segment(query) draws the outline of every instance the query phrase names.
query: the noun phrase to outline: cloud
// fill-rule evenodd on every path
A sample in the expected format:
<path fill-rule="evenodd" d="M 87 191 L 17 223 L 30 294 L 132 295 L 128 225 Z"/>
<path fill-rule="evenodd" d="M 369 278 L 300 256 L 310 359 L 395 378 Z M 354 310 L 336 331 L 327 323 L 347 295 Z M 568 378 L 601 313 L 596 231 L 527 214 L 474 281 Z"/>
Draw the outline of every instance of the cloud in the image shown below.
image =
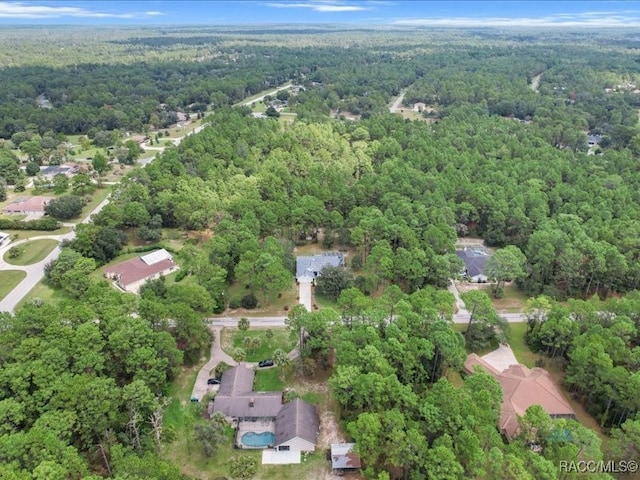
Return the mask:
<path fill-rule="evenodd" d="M 126 19 L 139 17 L 140 15 L 155 16 L 162 15 L 162 12 L 156 11 L 150 11 L 142 14 L 132 13 L 110 13 L 90 10 L 86 8 L 67 6 L 50 6 L 0 1 L 0 18 L 12 18 L 41 19 L 65 17 L 104 18 L 119 18 Z"/>
<path fill-rule="evenodd" d="M 625 11 L 623 12 L 587 12 L 571 14 L 558 14 L 540 17 L 456 17 L 424 18 L 402 18 L 394 20 L 392 24 L 396 25 L 419 26 L 480 27 L 590 27 L 595 28 L 618 27 L 640 27 L 640 16 L 634 15 L 640 12 L 636 11 Z"/>
<path fill-rule="evenodd" d="M 164 13 L 159 11 L 149 11 L 145 12 L 145 15 L 150 16 L 160 16 L 164 15 Z"/>
<path fill-rule="evenodd" d="M 278 8 L 307 8 L 317 12 L 348 12 L 369 10 L 369 6 L 346 4 L 330 0 L 313 0 L 308 2 L 294 3 L 278 2 L 274 2 L 263 4 L 269 7 Z"/>

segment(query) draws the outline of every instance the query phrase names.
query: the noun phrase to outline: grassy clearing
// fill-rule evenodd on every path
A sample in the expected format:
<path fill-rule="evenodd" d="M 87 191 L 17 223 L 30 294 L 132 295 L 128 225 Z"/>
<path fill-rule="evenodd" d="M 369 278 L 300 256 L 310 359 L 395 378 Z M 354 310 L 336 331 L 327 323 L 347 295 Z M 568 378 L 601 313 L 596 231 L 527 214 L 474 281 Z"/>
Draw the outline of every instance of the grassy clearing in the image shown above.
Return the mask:
<path fill-rule="evenodd" d="M 22 306 L 31 302 L 36 298 L 41 300 L 47 304 L 56 304 L 62 299 L 66 298 L 64 292 L 61 290 L 56 290 L 46 285 L 41 282 L 36 285 L 18 304 L 16 308 L 17 309 L 21 308 Z"/>
<path fill-rule="evenodd" d="M 26 272 L 17 270 L 4 270 L 0 272 L 0 299 L 4 299 L 4 297 L 16 287 L 26 276 Z"/>
<path fill-rule="evenodd" d="M 529 297 L 513 284 L 507 284 L 504 289 L 504 294 L 503 298 L 497 299 L 493 298 L 490 291 L 490 285 L 483 285 L 482 289 L 486 291 L 492 301 L 493 305 L 497 312 L 508 313 L 512 313 L 521 312 L 525 306 Z"/>
<path fill-rule="evenodd" d="M 91 213 L 102 201 L 106 199 L 107 195 L 111 192 L 111 188 L 104 186 L 106 187 L 99 188 L 94 192 L 92 200 L 83 207 L 81 215 L 76 219 L 69 221 L 72 223 L 79 223 Z"/>
<path fill-rule="evenodd" d="M 272 357 L 275 350 L 279 348 L 287 352 L 291 351 L 295 345 L 295 340 L 291 339 L 289 331 L 284 328 L 273 328 L 269 329 L 273 332 L 273 337 L 269 340 L 266 335 L 268 328 L 251 328 L 244 333 L 236 328 L 225 328 L 222 330 L 221 343 L 222 349 L 230 355 L 235 348 L 244 348 L 244 338 L 259 338 L 261 342 L 260 346 L 253 350 L 247 350 L 247 356 L 246 361 L 252 362 L 256 362 Z"/>
<path fill-rule="evenodd" d="M 68 233 L 72 230 L 72 227 L 65 226 L 58 229 L 52 231 L 32 230 L 2 230 L 11 236 L 12 241 L 22 240 L 40 236 L 58 235 L 62 235 Z"/>
<path fill-rule="evenodd" d="M 258 307 L 252 310 L 248 310 L 240 308 L 236 309 L 228 309 L 222 315 L 229 316 L 244 316 L 248 317 L 255 316 L 286 316 L 289 310 L 298 303 L 298 289 L 296 283 L 292 282 L 290 287 L 279 294 L 273 295 L 265 299 L 261 293 L 255 293 L 258 300 Z M 250 290 L 237 283 L 235 283 L 229 287 L 227 297 L 229 300 L 236 299 L 240 300 L 244 296 L 250 293 Z"/>
<path fill-rule="evenodd" d="M 516 357 L 520 363 L 530 368 L 535 367 L 535 362 L 543 357 L 531 351 L 525 341 L 525 335 L 527 328 L 527 323 L 510 323 L 510 339 L 509 343 Z"/>
<path fill-rule="evenodd" d="M 13 265 L 18 265 L 22 266 L 29 265 L 42 261 L 50 253 L 54 250 L 58 243 L 56 240 L 39 239 L 24 244 L 20 244 L 17 248 L 23 249 L 23 253 L 18 258 L 10 258 L 9 251 L 5 252 L 4 259 L 6 263 Z"/>
<path fill-rule="evenodd" d="M 280 378 L 280 370 L 277 366 L 273 368 L 259 369 L 256 372 L 254 386 L 254 391 L 282 391 L 287 386 Z"/>

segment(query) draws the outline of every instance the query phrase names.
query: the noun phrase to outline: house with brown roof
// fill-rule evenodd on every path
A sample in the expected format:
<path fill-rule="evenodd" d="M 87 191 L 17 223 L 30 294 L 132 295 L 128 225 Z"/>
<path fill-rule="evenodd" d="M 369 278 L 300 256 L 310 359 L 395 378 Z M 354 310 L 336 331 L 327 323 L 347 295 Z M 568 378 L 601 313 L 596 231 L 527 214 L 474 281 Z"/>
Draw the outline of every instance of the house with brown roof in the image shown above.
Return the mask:
<path fill-rule="evenodd" d="M 137 294 L 144 283 L 150 280 L 159 278 L 161 276 L 169 274 L 178 270 L 179 266 L 175 262 L 172 256 L 164 249 L 159 249 L 146 254 L 109 267 L 104 272 L 105 277 L 115 280 L 115 284 L 124 291 Z"/>
<path fill-rule="evenodd" d="M 537 367 L 532 369 L 520 364 L 511 365 L 506 369 L 499 371 L 481 357 L 475 354 L 470 354 L 465 361 L 465 371 L 472 374 L 477 367 L 481 367 L 494 377 L 502 386 L 503 398 L 499 423 L 499 430 L 508 440 L 512 440 L 518 433 L 519 429 L 518 417 L 524 415 L 527 409 L 533 405 L 540 405 L 551 418 L 570 418 L 575 419 L 575 413 L 547 371 Z"/>
<path fill-rule="evenodd" d="M 272 447 L 279 451 L 315 451 L 320 423 L 316 407 L 300 399 L 285 402 L 283 392 L 261 392 L 252 390 L 255 377 L 255 369 L 240 365 L 229 369 L 223 373 L 218 391 L 208 409 L 208 413 L 221 412 L 237 427 L 236 444 L 239 448 L 263 448 Z M 248 439 L 264 437 L 265 441 L 259 444 Z"/>
<path fill-rule="evenodd" d="M 16 199 L 11 203 L 3 208 L 2 212 L 6 214 L 16 214 L 39 215 L 44 215 L 46 205 L 53 200 L 53 197 L 35 196 L 30 198 L 22 197 Z"/>

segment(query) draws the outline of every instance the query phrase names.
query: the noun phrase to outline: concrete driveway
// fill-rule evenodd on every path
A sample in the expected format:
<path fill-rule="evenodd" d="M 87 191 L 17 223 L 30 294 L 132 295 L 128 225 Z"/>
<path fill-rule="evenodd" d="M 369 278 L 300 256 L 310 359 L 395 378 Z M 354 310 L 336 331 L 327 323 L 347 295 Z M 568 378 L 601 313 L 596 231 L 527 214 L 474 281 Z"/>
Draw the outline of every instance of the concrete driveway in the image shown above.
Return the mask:
<path fill-rule="evenodd" d="M 218 389 L 219 385 L 208 385 L 207 382 L 210 377 L 211 379 L 210 371 L 216 367 L 219 363 L 223 362 L 234 367 L 237 363 L 228 355 L 222 350 L 220 340 L 223 327 L 221 326 L 212 326 L 211 329 L 214 335 L 214 341 L 212 342 L 210 359 L 199 371 L 192 393 L 192 397 L 201 400 L 208 391 Z"/>
<path fill-rule="evenodd" d="M 501 372 L 507 369 L 512 365 L 520 364 L 514 355 L 513 351 L 509 345 L 500 345 L 497 349 L 481 357 L 484 360 L 497 370 Z"/>
<path fill-rule="evenodd" d="M 305 306 L 306 310 L 310 312 L 312 311 L 312 287 L 311 280 L 306 278 L 302 278 L 299 282 L 299 303 Z"/>

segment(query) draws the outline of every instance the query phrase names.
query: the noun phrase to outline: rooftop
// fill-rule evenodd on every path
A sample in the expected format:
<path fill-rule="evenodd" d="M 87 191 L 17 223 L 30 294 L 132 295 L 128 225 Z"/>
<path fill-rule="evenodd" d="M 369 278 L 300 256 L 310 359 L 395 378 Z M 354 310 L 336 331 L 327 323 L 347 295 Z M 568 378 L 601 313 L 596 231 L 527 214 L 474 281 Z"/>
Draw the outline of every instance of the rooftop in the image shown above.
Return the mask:
<path fill-rule="evenodd" d="M 307 277 L 312 279 L 318 276 L 324 266 L 339 266 L 344 265 L 344 255 L 340 252 L 326 252 L 310 256 L 298 256 L 296 260 L 296 279 Z"/>
<path fill-rule="evenodd" d="M 308 403 L 298 398 L 282 406 L 276 418 L 276 445 L 281 444 L 297 437 L 304 439 L 315 445 L 320 426 L 319 417 L 315 406 Z"/>
<path fill-rule="evenodd" d="M 470 354 L 465 362 L 465 370 L 471 374 L 476 366 L 480 366 L 493 376 L 501 384 L 503 391 L 503 399 L 499 424 L 500 431 L 511 440 L 519 431 L 518 416 L 524 415 L 528 407 L 539 404 L 551 417 L 574 417 L 575 413 L 547 371 L 541 368 L 530 369 L 521 364 L 512 365 L 500 372 L 476 354 Z"/>
<path fill-rule="evenodd" d="M 464 261 L 466 272 L 470 277 L 474 277 L 478 275 L 484 275 L 484 269 L 487 261 L 491 254 L 486 248 L 479 246 L 475 247 L 466 247 L 462 250 L 457 250 L 456 255 Z"/>
<path fill-rule="evenodd" d="M 105 276 L 116 276 L 120 284 L 125 287 L 140 280 L 145 279 L 176 266 L 174 261 L 170 254 L 163 249 L 160 249 L 143 256 L 134 258 L 107 268 L 105 271 Z"/>
<path fill-rule="evenodd" d="M 359 455 L 353 452 L 356 443 L 342 443 L 340 444 L 331 444 L 331 460 L 333 469 L 357 469 L 361 467 L 361 460 Z"/>
<path fill-rule="evenodd" d="M 35 196 L 33 197 L 21 197 L 16 199 L 2 209 L 4 213 L 27 212 L 44 212 L 44 208 L 54 197 Z"/>

